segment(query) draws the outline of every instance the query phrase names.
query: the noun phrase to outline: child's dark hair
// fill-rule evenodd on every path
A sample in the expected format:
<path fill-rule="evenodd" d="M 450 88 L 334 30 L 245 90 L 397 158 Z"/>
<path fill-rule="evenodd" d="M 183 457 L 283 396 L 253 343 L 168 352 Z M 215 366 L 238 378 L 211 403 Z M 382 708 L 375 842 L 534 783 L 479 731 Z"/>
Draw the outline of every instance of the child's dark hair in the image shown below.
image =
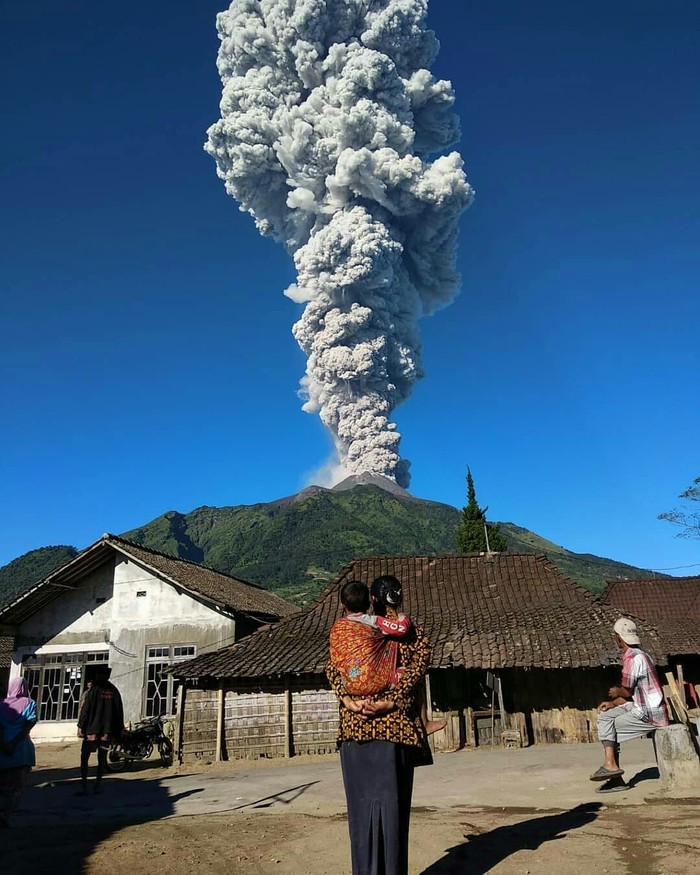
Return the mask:
<path fill-rule="evenodd" d="M 374 580 L 371 586 L 371 595 L 382 605 L 396 608 L 402 602 L 402 586 L 400 581 L 395 577 L 391 575 L 382 575 Z"/>
<path fill-rule="evenodd" d="M 358 581 L 351 581 L 343 585 L 340 592 L 340 597 L 342 605 L 349 611 L 353 613 L 365 613 L 369 610 L 370 602 L 370 596 L 369 589 L 366 584 Z"/>

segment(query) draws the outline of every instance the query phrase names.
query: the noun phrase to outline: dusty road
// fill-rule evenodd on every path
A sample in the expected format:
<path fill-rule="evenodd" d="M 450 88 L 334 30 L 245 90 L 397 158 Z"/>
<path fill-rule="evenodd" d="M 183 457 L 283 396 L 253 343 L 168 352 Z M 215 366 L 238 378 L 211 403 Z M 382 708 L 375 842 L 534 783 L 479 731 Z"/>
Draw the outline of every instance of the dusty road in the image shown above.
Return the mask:
<path fill-rule="evenodd" d="M 7 872 L 37 875 L 128 875 L 218 873 L 302 875 L 349 875 L 348 847 L 338 763 L 334 756 L 281 764 L 245 764 L 163 770 L 153 765 L 112 779 L 99 797 L 76 798 L 76 747 L 39 749 L 39 764 L 12 829 L 2 835 L 2 858 Z M 677 875 L 689 875 L 700 869 L 700 787 L 697 798 L 670 800 L 660 795 L 649 744 L 631 743 L 625 762 L 634 785 L 629 792 L 600 798 L 586 777 L 597 763 L 598 751 L 593 745 L 542 747 L 520 751 L 466 752 L 438 757 L 435 766 L 417 771 L 411 843 L 411 875 L 476 875 L 491 872 L 501 875 Z"/>

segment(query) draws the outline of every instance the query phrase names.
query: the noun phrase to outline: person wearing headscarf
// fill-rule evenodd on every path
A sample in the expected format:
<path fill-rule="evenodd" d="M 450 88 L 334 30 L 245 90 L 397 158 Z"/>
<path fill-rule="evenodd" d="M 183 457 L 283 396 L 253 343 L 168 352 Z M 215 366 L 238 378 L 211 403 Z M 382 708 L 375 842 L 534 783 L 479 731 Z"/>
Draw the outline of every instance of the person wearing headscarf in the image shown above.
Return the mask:
<path fill-rule="evenodd" d="M 339 739 L 340 759 L 347 804 L 352 870 L 353 875 L 408 875 L 409 828 L 414 770 L 415 765 L 423 764 L 425 735 L 420 713 L 420 691 L 430 658 L 430 646 L 421 629 L 414 625 L 398 644 L 398 664 L 401 668 L 401 678 L 390 691 L 359 699 L 348 694 L 341 673 L 331 660 L 326 668 L 329 682 L 339 701 Z M 394 576 L 384 575 L 374 580 L 370 590 L 375 615 L 392 619 L 397 618 L 402 599 L 402 585 Z"/>
<path fill-rule="evenodd" d="M 0 703 L 0 827 L 8 827 L 11 813 L 16 809 L 28 774 L 35 763 L 34 746 L 30 738 L 30 734 L 37 721 L 37 704 L 30 698 L 27 683 L 24 678 L 14 678 L 9 684 L 7 696 Z"/>

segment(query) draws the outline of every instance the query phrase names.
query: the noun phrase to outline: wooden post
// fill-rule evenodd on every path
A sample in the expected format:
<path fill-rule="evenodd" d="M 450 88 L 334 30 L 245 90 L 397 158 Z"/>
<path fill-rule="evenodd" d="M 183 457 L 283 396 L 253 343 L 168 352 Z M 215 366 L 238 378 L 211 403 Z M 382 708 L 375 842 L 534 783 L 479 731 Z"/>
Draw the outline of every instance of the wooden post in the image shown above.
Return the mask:
<path fill-rule="evenodd" d="M 174 754 L 180 763 L 182 762 L 183 734 L 184 732 L 184 718 L 185 696 L 185 683 L 183 682 L 178 687 L 176 698 L 176 715 L 174 731 Z"/>
<path fill-rule="evenodd" d="M 425 677 L 425 687 L 426 705 L 427 717 L 430 722 L 433 718 L 432 698 L 431 691 L 431 683 L 429 670 L 427 670 Z"/>
<path fill-rule="evenodd" d="M 506 718 L 502 688 L 502 684 L 500 676 L 496 676 L 496 684 L 499 708 L 501 719 L 501 727 L 502 731 L 509 729 L 508 722 Z"/>
<path fill-rule="evenodd" d="M 678 691 L 681 702 L 684 707 L 687 707 L 687 703 L 685 691 L 684 678 L 684 674 L 683 669 L 681 664 L 678 664 L 676 668 L 677 675 L 678 679 Z"/>
<path fill-rule="evenodd" d="M 287 759 L 292 757 L 292 696 L 290 680 L 288 674 L 285 678 L 284 699 L 284 755 Z"/>
<path fill-rule="evenodd" d="M 669 692 L 667 697 L 678 720 L 682 723 L 688 723 L 688 718 L 687 711 L 681 699 L 676 682 L 675 678 L 672 672 L 666 672 L 665 676 L 668 686 Z"/>
<path fill-rule="evenodd" d="M 216 732 L 216 744 L 215 761 L 218 762 L 222 761 L 225 714 L 225 694 L 224 683 L 223 679 L 220 683 L 218 694 L 217 719 Z"/>

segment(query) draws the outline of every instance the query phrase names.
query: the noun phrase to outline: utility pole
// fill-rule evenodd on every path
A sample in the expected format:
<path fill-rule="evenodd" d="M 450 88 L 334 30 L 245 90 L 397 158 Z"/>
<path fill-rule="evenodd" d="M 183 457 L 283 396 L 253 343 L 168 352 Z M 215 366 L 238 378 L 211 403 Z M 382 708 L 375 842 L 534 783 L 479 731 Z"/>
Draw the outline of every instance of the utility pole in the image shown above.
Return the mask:
<path fill-rule="evenodd" d="M 490 547 L 487 526 L 485 517 L 483 521 L 484 535 L 485 533 L 486 549 L 487 553 L 491 553 Z"/>

